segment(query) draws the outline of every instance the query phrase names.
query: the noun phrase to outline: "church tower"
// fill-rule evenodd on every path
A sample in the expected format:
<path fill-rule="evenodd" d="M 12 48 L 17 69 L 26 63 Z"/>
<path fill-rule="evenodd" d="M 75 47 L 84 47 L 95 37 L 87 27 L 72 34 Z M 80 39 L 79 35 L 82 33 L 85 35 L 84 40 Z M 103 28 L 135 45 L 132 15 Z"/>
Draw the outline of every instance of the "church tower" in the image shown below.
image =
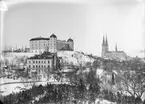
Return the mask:
<path fill-rule="evenodd" d="M 104 36 L 103 35 L 102 49 L 102 57 L 105 57 L 106 53 L 109 51 L 108 44 L 107 35 L 105 40 Z"/>
<path fill-rule="evenodd" d="M 118 50 L 117 49 L 117 45 L 116 43 L 115 49 L 116 53 Z"/>
<path fill-rule="evenodd" d="M 106 52 L 110 51 L 109 50 L 108 42 L 107 37 L 106 35 L 106 45 L 105 43 L 106 47 Z"/>

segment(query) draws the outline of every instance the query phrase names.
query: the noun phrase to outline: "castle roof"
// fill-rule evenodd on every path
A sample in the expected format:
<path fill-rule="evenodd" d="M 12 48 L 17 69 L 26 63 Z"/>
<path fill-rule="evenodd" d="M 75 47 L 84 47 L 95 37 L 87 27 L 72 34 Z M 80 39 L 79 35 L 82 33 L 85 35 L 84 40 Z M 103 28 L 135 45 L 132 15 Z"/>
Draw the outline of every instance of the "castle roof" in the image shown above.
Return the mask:
<path fill-rule="evenodd" d="M 73 42 L 73 39 L 70 38 L 66 41 L 69 42 Z"/>
<path fill-rule="evenodd" d="M 49 40 L 49 38 L 45 38 L 40 36 L 41 37 L 38 37 L 30 39 L 30 41 L 39 40 Z"/>
<path fill-rule="evenodd" d="M 50 37 L 50 38 L 54 37 L 52 38 L 57 38 L 55 34 L 54 36 L 54 32 Z"/>

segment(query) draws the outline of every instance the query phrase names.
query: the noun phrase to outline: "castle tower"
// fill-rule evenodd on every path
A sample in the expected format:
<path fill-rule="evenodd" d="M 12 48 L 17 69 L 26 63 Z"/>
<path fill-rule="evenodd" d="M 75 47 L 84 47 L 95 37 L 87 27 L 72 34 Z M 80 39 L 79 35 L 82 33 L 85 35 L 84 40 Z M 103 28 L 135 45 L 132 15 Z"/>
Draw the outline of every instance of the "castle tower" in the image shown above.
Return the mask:
<path fill-rule="evenodd" d="M 68 44 L 71 51 L 72 50 L 73 52 L 74 48 L 74 43 L 72 39 L 70 37 L 67 41 Z"/>
<path fill-rule="evenodd" d="M 57 51 L 57 39 L 56 35 L 52 34 L 50 37 L 49 44 L 49 52 L 54 53 L 58 52 Z"/>

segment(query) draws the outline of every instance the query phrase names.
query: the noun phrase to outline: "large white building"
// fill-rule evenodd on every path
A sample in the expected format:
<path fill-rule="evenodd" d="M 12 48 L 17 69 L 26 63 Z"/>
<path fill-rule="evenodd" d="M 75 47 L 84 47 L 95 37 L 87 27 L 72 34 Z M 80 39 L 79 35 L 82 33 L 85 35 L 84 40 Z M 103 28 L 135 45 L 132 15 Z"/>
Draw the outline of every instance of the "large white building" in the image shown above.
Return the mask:
<path fill-rule="evenodd" d="M 33 73 L 37 73 L 38 74 L 51 72 L 57 70 L 55 69 L 59 69 L 58 66 L 57 61 L 58 57 L 57 59 L 57 54 L 53 53 L 55 54 L 53 54 L 49 52 L 44 52 L 44 53 L 37 55 L 34 56 L 27 59 L 27 67 L 28 71 L 30 74 L 31 75 Z"/>
<path fill-rule="evenodd" d="M 48 51 L 52 53 L 55 53 L 60 50 L 68 50 L 73 51 L 74 49 L 74 43 L 72 39 L 70 37 L 67 41 L 63 40 L 57 40 L 57 39 L 56 35 L 53 34 L 49 37 L 51 38 L 47 38 L 39 37 L 30 39 L 29 43 L 30 45 L 30 52 L 35 52 L 33 53 L 37 52 L 35 53 L 41 52 Z"/>

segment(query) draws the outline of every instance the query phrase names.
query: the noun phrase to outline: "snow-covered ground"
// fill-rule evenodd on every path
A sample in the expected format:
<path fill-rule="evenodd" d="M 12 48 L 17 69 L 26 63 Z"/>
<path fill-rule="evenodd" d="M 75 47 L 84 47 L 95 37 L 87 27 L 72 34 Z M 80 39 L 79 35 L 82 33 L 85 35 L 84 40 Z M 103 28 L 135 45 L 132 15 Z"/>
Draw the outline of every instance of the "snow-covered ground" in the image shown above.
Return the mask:
<path fill-rule="evenodd" d="M 30 57 L 35 55 L 36 54 L 40 54 L 38 53 L 26 52 L 19 52 L 21 53 L 15 52 L 11 52 L 13 53 L 7 53 L 3 56 L 8 57 L 16 57 L 14 56 L 20 57 L 25 56 Z"/>
<path fill-rule="evenodd" d="M 71 51 L 60 51 L 57 53 L 58 57 L 62 57 L 62 58 L 64 62 L 73 63 L 75 65 L 81 64 L 80 63 L 84 65 L 85 63 L 89 62 L 93 62 L 94 60 L 94 59 L 86 55 L 79 52 Z"/>
<path fill-rule="evenodd" d="M 25 85 L 22 83 L 13 83 L 15 84 L 11 84 L 1 85 L 0 88 L 2 97 L 3 96 L 9 95 L 9 94 L 13 93 L 17 93 L 22 90 L 31 88 L 32 87 L 29 83 L 29 86 L 28 83 L 26 88 Z"/>
<path fill-rule="evenodd" d="M 12 79 L 9 79 L 5 77 L 6 78 L 1 77 L 3 78 L 0 78 L 0 84 L 7 83 L 16 82 L 20 82 L 21 81 L 20 78 L 16 80 Z"/>
<path fill-rule="evenodd" d="M 56 54 L 58 54 L 58 57 L 62 57 L 64 62 L 67 62 L 69 64 L 77 65 L 81 63 L 82 64 L 84 64 L 88 62 L 93 62 L 94 60 L 94 59 L 80 52 L 70 51 L 60 51 Z M 20 78 L 16 80 L 5 78 L 0 78 L 0 84 L 8 83 L 12 83 L 14 84 L 6 84 L 1 86 L 1 91 L 3 92 L 2 95 L 7 95 L 13 92 L 17 92 L 21 90 L 19 89 L 25 88 L 25 85 L 27 84 L 19 83 L 14 83 L 13 82 L 32 81 L 31 79 L 25 79 L 27 80 L 23 79 L 23 80 Z M 27 57 L 25 58 L 33 56 L 36 54 L 40 54 L 38 53 L 7 53 L 3 58 L 3 59 L 7 59 L 9 62 L 10 64 L 12 61 L 14 65 L 16 61 L 17 62 L 19 58 L 23 57 Z M 47 78 L 43 78 L 42 77 L 41 82 L 37 82 L 37 84 L 46 84 L 47 82 L 52 83 L 58 84 L 63 83 L 67 83 L 69 82 L 65 79 L 61 80 L 61 82 L 59 82 L 52 77 L 51 79 L 50 77 L 48 82 Z M 26 87 L 29 88 L 31 87 Z"/>
<path fill-rule="evenodd" d="M 66 83 L 64 84 L 68 84 L 70 83 L 66 80 L 68 79 L 63 78 L 62 80 L 58 81 L 55 79 L 54 78 L 52 75 L 49 79 L 49 80 L 46 78 L 42 77 L 40 81 L 29 79 L 20 79 L 20 78 L 17 80 L 10 79 L 6 78 L 0 78 L 0 81 L 4 81 L 0 83 L 1 84 L 0 87 L 0 94 L 4 96 L 6 95 L 10 95 L 9 94 L 18 92 L 22 90 L 31 88 L 33 84 L 37 85 L 41 85 L 40 84 L 44 86 L 48 83 L 55 84 L 61 84 Z M 30 83 L 26 83 L 29 81 L 31 81 Z"/>
<path fill-rule="evenodd" d="M 96 99 L 95 104 L 118 104 L 115 102 L 111 102 L 107 100 L 103 99 Z"/>

